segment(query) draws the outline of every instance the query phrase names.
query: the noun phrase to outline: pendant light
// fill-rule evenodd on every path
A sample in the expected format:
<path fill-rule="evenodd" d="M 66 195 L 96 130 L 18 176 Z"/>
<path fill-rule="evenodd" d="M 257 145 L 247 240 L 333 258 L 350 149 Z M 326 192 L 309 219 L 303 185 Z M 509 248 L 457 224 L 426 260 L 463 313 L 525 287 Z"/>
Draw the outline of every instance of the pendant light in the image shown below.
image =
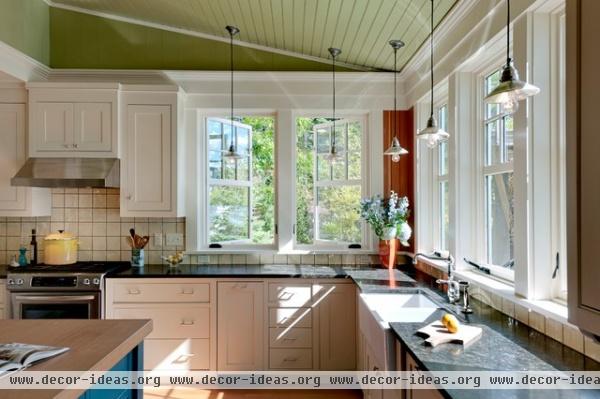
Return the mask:
<path fill-rule="evenodd" d="M 517 70 L 514 66 L 512 58 L 510 56 L 510 0 L 507 0 L 507 10 L 506 33 L 507 44 L 506 42 L 507 58 L 506 63 L 503 69 L 499 83 L 484 99 L 485 103 L 500 104 L 503 112 L 511 114 L 517 111 L 519 101 L 535 95 L 539 93 L 540 89 L 533 85 L 519 79 L 519 75 Z"/>
<path fill-rule="evenodd" d="M 400 162 L 400 156 L 403 155 L 408 154 L 408 151 L 401 146 L 398 137 L 398 133 L 396 123 L 397 99 L 397 50 L 404 46 L 404 42 L 400 40 L 390 40 L 389 43 L 393 49 L 394 53 L 394 103 L 393 126 L 393 130 L 392 130 L 394 137 L 393 137 L 391 146 L 383 154 L 391 156 L 392 162 Z"/>
<path fill-rule="evenodd" d="M 237 152 L 235 145 L 234 113 L 234 74 L 233 51 L 233 37 L 241 31 L 237 27 L 228 25 L 226 28 L 230 36 L 230 60 L 231 86 L 231 112 L 230 116 L 231 124 L 231 141 L 228 150 L 224 150 L 223 153 L 224 153 L 223 158 L 228 162 L 234 162 L 237 160 L 243 159 L 245 156 Z"/>
<path fill-rule="evenodd" d="M 323 158 L 331 164 L 344 160 L 343 159 L 343 155 L 338 149 L 336 145 L 336 117 L 335 113 L 336 109 L 336 97 L 335 74 L 335 65 L 336 57 L 341 54 L 341 50 L 337 48 L 329 48 L 328 50 L 332 57 L 333 92 L 333 116 L 331 119 L 332 123 L 332 131 L 330 152 Z"/>
<path fill-rule="evenodd" d="M 443 130 L 439 128 L 436 120 L 434 116 L 433 97 L 434 99 L 433 58 L 433 43 L 434 25 L 433 21 L 434 7 L 434 0 L 431 0 L 431 24 L 430 47 L 430 71 L 431 93 L 431 105 L 430 115 L 425 128 L 418 132 L 417 136 L 418 138 L 426 141 L 429 148 L 433 148 L 440 143 L 445 141 L 449 138 L 449 134 Z"/>

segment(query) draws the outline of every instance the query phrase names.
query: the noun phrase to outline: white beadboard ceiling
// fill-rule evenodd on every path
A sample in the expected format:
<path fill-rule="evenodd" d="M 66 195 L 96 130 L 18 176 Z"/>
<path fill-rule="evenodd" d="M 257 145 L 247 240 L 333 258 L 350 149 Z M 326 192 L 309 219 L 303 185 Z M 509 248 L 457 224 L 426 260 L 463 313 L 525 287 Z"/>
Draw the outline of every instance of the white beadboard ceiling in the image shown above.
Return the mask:
<path fill-rule="evenodd" d="M 143 23 L 161 24 L 166 28 L 181 29 L 218 38 L 228 38 L 225 25 L 236 25 L 242 31 L 237 38 L 243 42 L 276 50 L 289 52 L 293 55 L 315 57 L 325 60 L 329 58 L 327 47 L 338 47 L 343 50 L 339 60 L 345 64 L 363 69 L 393 70 L 393 52 L 387 41 L 391 39 L 402 39 L 407 45 L 398 52 L 398 68 L 402 69 L 429 36 L 430 24 L 430 0 L 49 0 L 50 5 L 61 6 L 84 12 L 102 13 Z M 438 25 L 458 0 L 434 0 L 434 25 Z"/>

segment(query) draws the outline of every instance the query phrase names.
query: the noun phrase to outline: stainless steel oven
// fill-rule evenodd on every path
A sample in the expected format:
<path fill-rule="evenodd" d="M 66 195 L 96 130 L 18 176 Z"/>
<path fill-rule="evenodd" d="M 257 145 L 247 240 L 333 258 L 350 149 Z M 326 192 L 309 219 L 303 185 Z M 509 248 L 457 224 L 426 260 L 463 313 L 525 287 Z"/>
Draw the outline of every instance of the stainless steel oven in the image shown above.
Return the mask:
<path fill-rule="evenodd" d="M 91 262 L 84 262 L 65 266 L 54 266 L 40 265 L 21 267 L 10 269 L 7 278 L 7 288 L 9 292 L 11 315 L 12 319 L 99 319 L 103 317 L 103 292 L 105 275 L 130 266 L 126 263 L 118 262 L 95 263 Z"/>
<path fill-rule="evenodd" d="M 10 296 L 12 315 L 12 319 L 98 319 L 101 315 L 101 303 L 99 291 L 82 292 L 53 292 L 12 292 Z"/>

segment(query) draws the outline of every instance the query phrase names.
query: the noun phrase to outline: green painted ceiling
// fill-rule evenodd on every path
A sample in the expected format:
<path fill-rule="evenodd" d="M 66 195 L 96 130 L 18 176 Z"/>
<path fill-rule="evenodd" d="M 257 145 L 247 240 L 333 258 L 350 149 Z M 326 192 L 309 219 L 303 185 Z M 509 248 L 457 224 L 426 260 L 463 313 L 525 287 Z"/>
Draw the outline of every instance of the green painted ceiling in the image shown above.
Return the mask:
<path fill-rule="evenodd" d="M 264 47 L 258 50 L 282 50 L 291 55 L 315 57 L 324 60 L 328 58 L 327 48 L 333 46 L 342 48 L 342 53 L 339 60 L 349 65 L 361 68 L 391 70 L 393 66 L 393 52 L 387 43 L 389 39 L 402 39 L 407 45 L 399 51 L 399 69 L 408 62 L 429 35 L 430 1 L 426 0 L 51 0 L 50 5 L 73 7 L 72 10 L 100 12 L 108 15 L 190 31 L 205 35 L 205 39 L 220 39 L 229 37 L 224 27 L 229 24 L 238 26 L 241 30 L 239 41 Z M 458 0 L 435 0 L 434 24 L 438 24 Z M 52 37 L 52 51 L 61 44 L 55 44 Z"/>

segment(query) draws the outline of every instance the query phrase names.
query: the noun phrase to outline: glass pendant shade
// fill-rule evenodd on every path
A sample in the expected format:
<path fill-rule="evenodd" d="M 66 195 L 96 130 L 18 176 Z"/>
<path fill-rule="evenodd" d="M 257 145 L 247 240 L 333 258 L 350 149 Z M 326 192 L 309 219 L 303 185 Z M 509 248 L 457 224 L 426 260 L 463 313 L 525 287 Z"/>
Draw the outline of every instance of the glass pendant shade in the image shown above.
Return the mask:
<path fill-rule="evenodd" d="M 450 135 L 445 131 L 439 128 L 437 122 L 432 114 L 428 119 L 426 127 L 417 133 L 417 138 L 424 140 L 429 148 L 433 148 L 442 142 L 447 141 Z"/>
<path fill-rule="evenodd" d="M 392 138 L 392 144 L 385 150 L 384 155 L 391 156 L 393 162 L 399 162 L 400 158 L 401 155 L 405 155 L 409 153 L 407 150 L 402 147 L 401 146 L 397 137 Z"/>
<path fill-rule="evenodd" d="M 224 153 L 223 157 L 225 161 L 230 162 L 235 162 L 236 160 L 240 160 L 244 158 L 244 155 L 241 154 L 236 151 L 235 146 L 231 143 L 228 150 L 224 152 Z"/>
<path fill-rule="evenodd" d="M 334 164 L 344 160 L 344 157 L 342 153 L 338 152 L 337 148 L 334 144 L 331 148 L 329 153 L 324 156 L 324 159 L 328 162 L 333 165 Z"/>
<path fill-rule="evenodd" d="M 485 97 L 484 101 L 487 103 L 493 103 L 500 104 L 506 113 L 513 113 L 517 111 L 519 101 L 520 101 L 537 94 L 541 91 L 538 87 L 528 83 L 519 79 L 519 75 L 511 60 L 504 66 L 499 84 Z"/>

